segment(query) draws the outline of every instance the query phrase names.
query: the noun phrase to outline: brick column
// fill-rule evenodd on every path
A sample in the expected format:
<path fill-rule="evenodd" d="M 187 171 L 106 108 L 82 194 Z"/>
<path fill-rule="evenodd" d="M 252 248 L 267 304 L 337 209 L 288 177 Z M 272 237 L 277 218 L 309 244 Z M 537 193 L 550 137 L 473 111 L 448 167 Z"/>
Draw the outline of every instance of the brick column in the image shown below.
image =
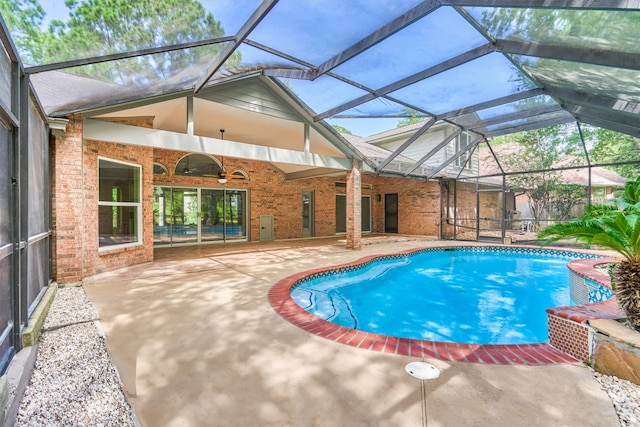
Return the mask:
<path fill-rule="evenodd" d="M 346 231 L 347 249 L 351 249 L 358 250 L 362 248 L 361 221 L 361 176 L 359 168 L 362 164 L 355 160 L 352 163 L 352 168 L 348 176 L 347 183 L 347 195 L 346 206 L 347 214 Z"/>
<path fill-rule="evenodd" d="M 82 121 L 78 117 L 68 123 L 63 137 L 57 137 L 55 143 L 54 157 L 53 202 L 53 232 L 55 248 L 54 271 L 54 279 L 61 283 L 79 281 L 83 279 L 83 265 L 82 254 L 84 229 L 83 194 L 83 160 Z"/>

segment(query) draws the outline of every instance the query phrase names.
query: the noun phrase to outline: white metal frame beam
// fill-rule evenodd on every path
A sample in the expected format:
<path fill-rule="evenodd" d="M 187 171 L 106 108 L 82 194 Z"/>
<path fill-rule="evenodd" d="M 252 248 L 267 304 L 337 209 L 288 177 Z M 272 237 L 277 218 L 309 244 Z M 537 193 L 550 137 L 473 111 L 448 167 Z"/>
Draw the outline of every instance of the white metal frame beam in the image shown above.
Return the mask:
<path fill-rule="evenodd" d="M 616 111 L 622 113 L 640 115 L 640 103 L 632 101 L 604 97 L 596 95 L 581 93 L 565 89 L 547 87 L 544 91 L 549 95 L 557 99 L 562 103 L 570 103 L 588 106 L 592 108 L 602 109 Z"/>
<path fill-rule="evenodd" d="M 635 128 L 640 132 L 640 115 L 634 115 L 622 114 L 613 110 L 603 111 L 605 110 L 594 109 L 587 106 L 571 104 L 572 103 L 564 103 L 564 108 L 571 113 L 579 117 L 584 116 L 596 118 L 611 122 L 619 123 L 620 125 Z"/>
<path fill-rule="evenodd" d="M 223 37 L 183 43 L 174 45 L 143 49 L 119 53 L 84 58 L 35 66 L 25 67 L 25 73 L 32 74 L 75 67 L 114 61 L 142 56 L 168 52 L 192 48 L 209 45 L 229 42 L 235 39 L 231 36 Z"/>
<path fill-rule="evenodd" d="M 634 127 L 630 127 L 620 124 L 616 122 L 612 122 L 596 117 L 592 117 L 581 115 L 576 118 L 581 122 L 592 125 L 594 126 L 611 130 L 638 138 L 640 138 L 640 129 Z"/>
<path fill-rule="evenodd" d="M 487 138 L 499 136 L 531 130 L 545 127 L 568 123 L 576 120 L 572 117 L 565 117 L 567 118 L 560 117 L 540 122 L 536 122 L 525 125 L 521 125 L 513 127 L 501 129 L 491 132 L 487 132 L 485 135 Z"/>
<path fill-rule="evenodd" d="M 560 105 L 551 105 L 509 114 L 478 122 L 479 123 L 467 126 L 465 127 L 470 130 L 483 128 L 490 126 L 508 122 L 510 121 L 524 119 L 563 110 Z"/>
<path fill-rule="evenodd" d="M 498 98 L 469 106 L 447 112 L 439 115 L 438 118 L 443 119 L 451 119 L 461 115 L 471 113 L 485 109 L 491 108 L 502 105 L 537 96 L 543 94 L 543 89 L 535 88 Z"/>

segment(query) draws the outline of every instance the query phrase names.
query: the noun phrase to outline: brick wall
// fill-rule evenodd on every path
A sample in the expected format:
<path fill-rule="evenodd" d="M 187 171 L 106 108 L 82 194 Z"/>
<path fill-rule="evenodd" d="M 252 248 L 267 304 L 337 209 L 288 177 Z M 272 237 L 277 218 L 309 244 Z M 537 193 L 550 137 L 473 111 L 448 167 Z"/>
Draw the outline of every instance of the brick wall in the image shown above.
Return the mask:
<path fill-rule="evenodd" d="M 361 216 L 362 218 L 361 193 L 362 185 L 361 174 L 355 163 L 348 176 L 346 204 L 347 220 L 347 242 L 346 247 L 349 249 L 361 249 L 362 245 L 361 237 L 362 223 Z"/>
<path fill-rule="evenodd" d="M 174 171 L 176 164 L 187 152 L 154 149 L 153 160 L 165 166 L 170 174 L 165 176 L 157 175 L 153 177 L 155 185 L 228 189 L 245 189 L 249 191 L 250 240 L 259 241 L 259 215 L 274 215 L 274 239 L 302 238 L 302 190 L 314 190 L 315 218 L 315 236 L 335 236 L 335 194 L 344 193 L 345 189 L 336 189 L 335 182 L 345 182 L 346 176 L 328 177 L 289 181 L 285 181 L 285 175 L 268 163 L 264 162 L 224 157 L 224 166 L 227 171 L 243 170 L 248 176 L 249 180 L 230 180 L 225 184 L 218 184 L 216 177 L 175 176 Z"/>
<path fill-rule="evenodd" d="M 60 283 L 76 281 L 95 274 L 153 260 L 153 185 L 237 189 L 248 189 L 250 223 L 249 232 L 251 241 L 259 241 L 259 215 L 274 215 L 274 239 L 302 238 L 302 190 L 314 191 L 314 236 L 335 236 L 336 225 L 335 216 L 336 194 L 346 194 L 346 187 L 336 187 L 336 182 L 346 182 L 347 175 L 286 181 L 284 173 L 265 162 L 224 157 L 224 166 L 227 171 L 243 170 L 248 176 L 249 180 L 230 180 L 225 184 L 219 184 L 214 177 L 174 176 L 174 169 L 179 160 L 188 153 L 184 152 L 88 140 L 82 141 L 82 122 L 80 117 L 70 121 L 65 135 L 55 141 L 54 162 L 54 275 Z M 98 156 L 142 166 L 143 194 L 143 245 L 104 251 L 98 251 Z M 361 174 L 361 183 L 372 188 L 361 188 L 361 194 L 370 196 L 372 203 L 372 232 L 384 232 L 384 193 L 397 193 L 399 202 L 398 233 L 437 236 L 439 213 L 439 183 L 422 180 L 382 177 L 372 174 Z M 153 161 L 162 164 L 169 171 L 168 175 L 153 175 Z M 150 120 L 125 122 L 131 125 L 151 127 Z"/>
<path fill-rule="evenodd" d="M 53 170 L 52 209 L 54 213 L 52 224 L 55 261 L 53 267 L 53 276 L 60 282 L 72 282 L 81 280 L 83 276 L 82 265 L 82 257 L 84 222 L 83 186 L 82 131 L 81 121 L 70 120 L 67 125 L 64 136 L 56 138 L 53 151 Z"/>
<path fill-rule="evenodd" d="M 439 186 L 437 182 L 414 179 L 408 179 L 389 177 L 373 177 L 374 188 L 377 192 L 374 203 L 374 232 L 384 232 L 384 194 L 398 194 L 398 234 L 404 234 L 438 236 L 438 226 L 440 207 Z M 377 202 L 377 194 L 380 194 L 381 201 Z"/>
<path fill-rule="evenodd" d="M 589 346 L 589 331 L 586 325 L 559 317 L 548 313 L 549 344 L 554 347 L 586 363 L 590 363 Z"/>
<path fill-rule="evenodd" d="M 152 186 L 152 149 L 121 144 L 116 144 L 94 141 L 82 141 L 82 121 L 80 117 L 75 117 L 69 122 L 64 136 L 54 141 L 52 193 L 53 197 L 53 223 L 54 253 L 53 273 L 55 280 L 62 284 L 81 280 L 85 277 L 130 265 L 151 261 L 153 257 L 153 228 L 144 227 L 142 244 L 124 249 L 98 251 L 98 156 L 142 165 L 143 192 L 142 197 L 144 224 L 152 223 L 152 205 L 153 201 Z M 148 126 L 148 123 L 135 123 L 141 126 Z"/>
<path fill-rule="evenodd" d="M 128 266 L 153 261 L 153 227 L 145 225 L 153 223 L 153 164 L 152 157 L 153 149 L 144 147 L 85 140 L 84 149 L 84 186 L 85 216 L 83 262 L 84 277 Z M 126 248 L 99 250 L 98 219 L 98 157 L 121 161 L 142 166 L 142 215 L 143 219 L 142 240 L 140 245 L 131 246 Z"/>

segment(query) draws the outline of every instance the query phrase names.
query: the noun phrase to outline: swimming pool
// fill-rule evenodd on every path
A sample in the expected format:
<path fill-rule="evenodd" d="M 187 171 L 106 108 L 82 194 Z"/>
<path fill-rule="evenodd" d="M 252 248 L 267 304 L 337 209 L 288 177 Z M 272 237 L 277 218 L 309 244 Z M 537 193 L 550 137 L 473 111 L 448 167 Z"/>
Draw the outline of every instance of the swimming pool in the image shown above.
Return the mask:
<path fill-rule="evenodd" d="M 546 342 L 548 333 L 545 308 L 570 305 L 569 274 L 566 264 L 572 260 L 590 256 L 582 253 L 551 250 L 537 250 L 468 247 L 464 248 L 441 248 L 418 251 L 414 253 L 379 257 L 362 264 L 306 277 L 292 287 L 291 297 L 296 304 L 315 316 L 347 328 L 402 338 L 472 344 L 525 344 Z"/>

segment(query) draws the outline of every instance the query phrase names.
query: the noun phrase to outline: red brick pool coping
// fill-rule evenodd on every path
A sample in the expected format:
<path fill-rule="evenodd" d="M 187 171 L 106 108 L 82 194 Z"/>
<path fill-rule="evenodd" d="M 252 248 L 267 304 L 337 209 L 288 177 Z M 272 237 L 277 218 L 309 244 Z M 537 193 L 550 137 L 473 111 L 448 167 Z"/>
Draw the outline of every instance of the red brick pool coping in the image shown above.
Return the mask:
<path fill-rule="evenodd" d="M 306 277 L 318 273 L 345 268 L 366 263 L 385 255 L 372 255 L 350 263 L 310 270 L 292 275 L 276 283 L 269 291 L 268 300 L 275 311 L 292 324 L 310 333 L 332 341 L 364 349 L 420 358 L 434 358 L 439 360 L 500 365 L 543 365 L 579 362 L 575 358 L 560 351 L 546 343 L 495 345 L 465 344 L 401 338 L 352 329 L 323 320 L 311 314 L 296 304 L 290 296 L 291 289 L 297 282 Z M 614 298 L 604 302 L 572 307 L 549 308 L 548 312 L 580 323 L 591 318 L 620 318 L 620 313 L 617 308 L 617 302 Z M 593 265 L 614 261 L 601 258 L 597 260 L 590 259 L 573 261 L 577 266 L 574 270 L 604 285 L 608 278 L 606 274 L 599 275 L 593 272 Z M 413 249 L 392 255 L 408 254 L 422 249 Z"/>

